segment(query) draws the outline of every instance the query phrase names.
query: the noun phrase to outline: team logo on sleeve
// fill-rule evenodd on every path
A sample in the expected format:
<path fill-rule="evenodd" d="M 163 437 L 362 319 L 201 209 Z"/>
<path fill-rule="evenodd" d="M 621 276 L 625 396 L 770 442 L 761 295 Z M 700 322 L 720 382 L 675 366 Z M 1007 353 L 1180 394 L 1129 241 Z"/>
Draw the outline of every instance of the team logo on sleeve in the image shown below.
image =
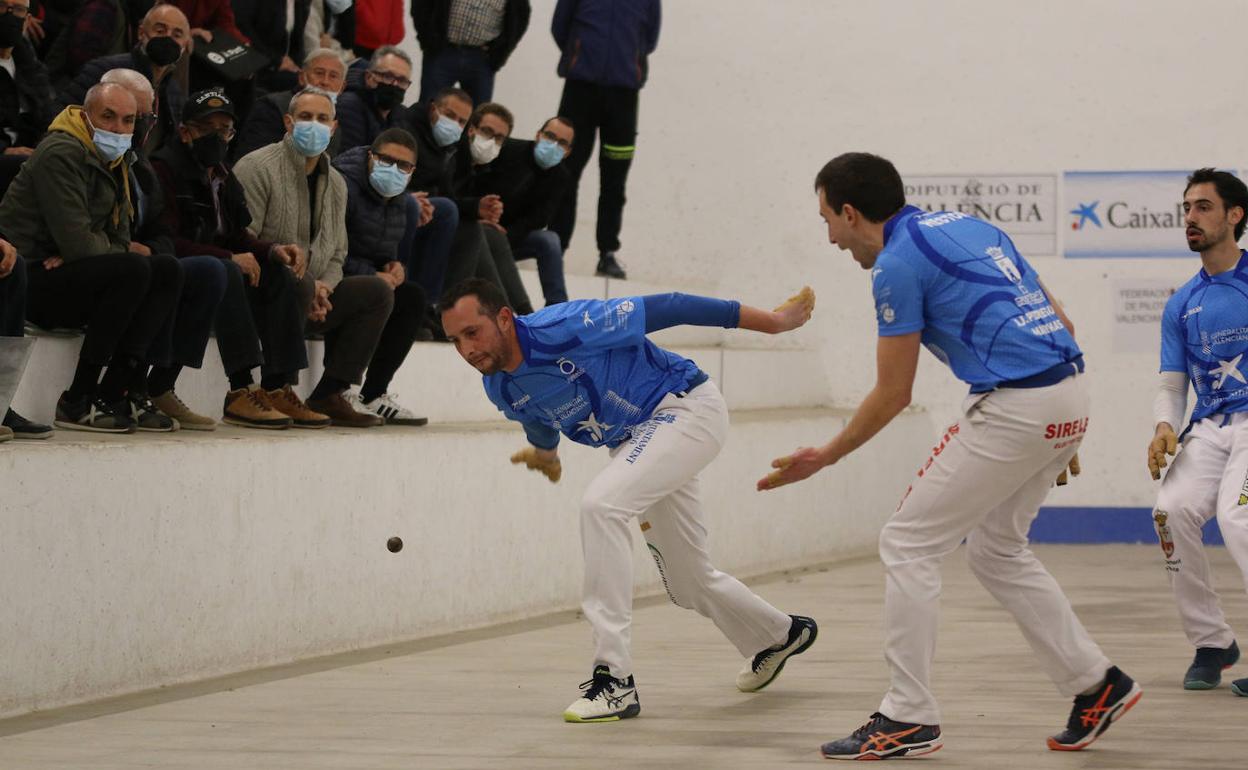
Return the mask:
<path fill-rule="evenodd" d="M 1167 559 L 1173 556 L 1174 550 L 1174 543 L 1171 535 L 1171 531 L 1167 523 L 1168 519 L 1168 513 L 1159 510 L 1155 512 L 1153 517 L 1155 522 L 1160 544 L 1164 554 Z"/>
<path fill-rule="evenodd" d="M 890 324 L 895 320 L 896 314 L 893 308 L 887 303 L 883 303 L 879 309 L 879 314 L 882 321 L 886 324 Z"/>

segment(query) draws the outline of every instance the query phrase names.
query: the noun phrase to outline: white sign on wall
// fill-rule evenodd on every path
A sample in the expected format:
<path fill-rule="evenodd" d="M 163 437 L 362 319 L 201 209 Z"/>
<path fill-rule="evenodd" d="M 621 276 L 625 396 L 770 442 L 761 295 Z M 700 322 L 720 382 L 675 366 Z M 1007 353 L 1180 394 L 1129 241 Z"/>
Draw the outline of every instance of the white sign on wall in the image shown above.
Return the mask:
<path fill-rule="evenodd" d="M 1136 278 L 1122 278 L 1112 284 L 1113 299 L 1110 305 L 1113 313 L 1113 351 L 1117 353 L 1149 353 L 1159 356 L 1160 344 L 1160 324 L 1163 311 L 1166 303 L 1177 287 L 1173 281 Z"/>
<path fill-rule="evenodd" d="M 927 211 L 958 211 L 989 221 L 1004 230 L 1025 257 L 1057 254 L 1056 233 L 1056 177 L 1052 175 L 1014 175 L 985 174 L 981 175 L 933 175 L 904 178 L 906 201 Z"/>
<path fill-rule="evenodd" d="M 1064 255 L 1069 258 L 1140 257 L 1186 257 L 1190 255 L 1184 235 L 1183 192 L 1189 171 L 1142 171 L 1068 172 L 1063 176 L 1063 199 L 1067 214 Z"/>

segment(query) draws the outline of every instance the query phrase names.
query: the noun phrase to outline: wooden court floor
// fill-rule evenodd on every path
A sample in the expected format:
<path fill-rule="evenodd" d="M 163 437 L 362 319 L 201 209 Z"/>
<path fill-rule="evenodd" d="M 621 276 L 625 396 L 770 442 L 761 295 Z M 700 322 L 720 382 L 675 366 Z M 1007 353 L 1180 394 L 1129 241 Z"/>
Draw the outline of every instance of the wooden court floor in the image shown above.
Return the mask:
<path fill-rule="evenodd" d="M 581 768 L 770 768 L 819 766 L 818 745 L 856 728 L 878 704 L 887 679 L 880 648 L 882 571 L 873 558 L 756 582 L 756 590 L 785 611 L 813 615 L 821 624 L 820 640 L 768 689 L 752 696 L 735 691 L 733 679 L 742 661 L 707 621 L 658 600 L 640 602 L 633 631 L 642 715 L 636 720 L 602 725 L 565 725 L 559 716 L 589 672 L 589 630 L 571 615 L 344 656 L 0 723 L 0 770 L 119 770 L 123 768 L 196 768 L 230 770 Z M 1248 768 L 1248 698 L 1233 697 L 1225 682 L 1248 674 L 1248 664 L 1238 665 L 1217 691 L 1185 692 L 1179 682 L 1191 655 L 1177 625 L 1157 546 L 1046 546 L 1035 549 L 1069 593 L 1082 619 L 1112 658 L 1144 685 L 1143 701 L 1089 750 L 1074 755 L 1049 752 L 1043 738 L 1061 728 L 1069 707 L 1037 669 L 1017 629 L 967 571 L 960 551 L 948 560 L 935 685 L 945 713 L 945 749 L 905 766 L 996 768 Z M 1211 550 L 1226 610 L 1241 633 L 1248 632 L 1248 604 L 1238 572 L 1223 549 Z"/>

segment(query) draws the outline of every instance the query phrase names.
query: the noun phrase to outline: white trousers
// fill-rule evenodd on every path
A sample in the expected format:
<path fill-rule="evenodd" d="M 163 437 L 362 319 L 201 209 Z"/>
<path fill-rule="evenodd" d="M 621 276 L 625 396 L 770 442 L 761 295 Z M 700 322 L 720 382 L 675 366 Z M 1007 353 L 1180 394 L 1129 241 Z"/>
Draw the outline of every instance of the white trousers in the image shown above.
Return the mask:
<path fill-rule="evenodd" d="M 929 684 L 937 634 L 942 559 L 966 539 L 969 567 L 982 584 L 1014 617 L 1043 668 L 1063 694 L 1070 697 L 1100 682 L 1111 664 L 1084 629 L 1057 583 L 1028 548 L 1028 530 L 1051 485 L 1075 452 L 1087 426 L 1088 400 L 1082 375 L 1042 389 L 1003 389 L 968 399 L 964 420 L 946 431 L 880 536 L 880 554 L 886 570 L 885 615 L 885 655 L 891 669 L 891 686 L 878 711 L 901 722 L 940 724 L 941 714 Z"/>
<path fill-rule="evenodd" d="M 698 474 L 721 451 L 728 429 L 728 410 L 717 387 L 708 381 L 682 397 L 667 395 L 650 420 L 634 429 L 632 439 L 611 451 L 612 462 L 590 483 L 581 505 L 581 528 L 585 570 L 582 609 L 592 628 L 595 647 L 595 665 L 606 664 L 617 679 L 633 674 L 629 648 L 633 584 L 631 522 L 637 518 L 673 603 L 708 617 L 744 657 L 786 640 L 791 618 L 767 603 L 733 577 L 714 568 L 707 553 L 707 532 L 698 493 Z"/>
<path fill-rule="evenodd" d="M 1193 427 L 1163 481 L 1153 515 L 1168 574 L 1186 636 L 1193 646 L 1227 648 L 1234 640 L 1234 634 L 1227 623 L 1214 588 L 1210 566 L 1202 542 L 1202 528 L 1215 514 L 1228 550 L 1248 582 L 1248 413 L 1235 413 L 1227 420 L 1221 415 L 1202 420 Z"/>

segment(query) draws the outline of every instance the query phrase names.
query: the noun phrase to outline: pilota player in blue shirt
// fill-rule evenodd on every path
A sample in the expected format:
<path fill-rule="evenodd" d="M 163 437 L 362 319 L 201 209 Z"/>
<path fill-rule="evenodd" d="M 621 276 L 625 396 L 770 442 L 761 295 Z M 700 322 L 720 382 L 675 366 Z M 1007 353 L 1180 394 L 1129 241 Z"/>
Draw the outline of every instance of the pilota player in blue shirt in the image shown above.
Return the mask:
<path fill-rule="evenodd" d="M 863 445 L 909 404 L 921 343 L 970 387 L 961 422 L 946 429 L 881 534 L 879 551 L 886 569 L 885 654 L 892 672 L 891 686 L 876 714 L 848 737 L 823 744 L 823 755 L 837 759 L 873 759 L 927 754 L 941 748 L 940 711 L 929 684 L 935 645 L 942 559 L 966 540 L 969 566 L 982 583 L 1014 616 L 1045 671 L 1062 693 L 1075 698 L 1065 732 L 1047 739 L 1051 750 L 1078 750 L 1087 746 L 1140 698 L 1140 688 L 1110 662 L 1080 624 L 1059 586 L 1027 547 L 1028 530 L 1052 482 L 1071 464 L 1088 422 L 1088 399 L 1082 379 L 1083 361 L 1067 318 L 1005 233 L 990 224 L 958 212 L 925 212 L 905 204 L 903 181 L 889 160 L 865 153 L 847 153 L 832 160 L 817 174 L 815 186 L 830 240 L 871 273 L 878 327 L 877 382 L 845 428 L 824 447 L 803 448 L 772 463 L 776 470 L 758 482 L 761 491 L 804 479 Z"/>
<path fill-rule="evenodd" d="M 1236 245 L 1245 230 L 1248 190 L 1243 181 L 1228 172 L 1203 167 L 1189 177 L 1183 201 L 1188 246 L 1200 255 L 1202 268 L 1167 301 L 1161 324 L 1161 359 L 1159 389 L 1154 404 L 1155 434 L 1147 453 L 1152 478 L 1159 479 L 1168 454 L 1175 454 L 1181 439 L 1175 434 L 1186 412 L 1189 382 L 1197 399 L 1181 442 L 1183 448 L 1163 480 L 1153 515 L 1168 575 L 1186 636 L 1195 649 L 1195 657 L 1184 676 L 1184 689 L 1211 690 L 1220 683 L 1223 670 L 1236 663 L 1241 653 L 1218 600 L 1202 539 L 1203 526 L 1216 515 L 1228 550 L 1248 582 L 1248 361 L 1248 255 Z M 1248 697 L 1248 677 L 1231 682 L 1231 691 Z"/>
<path fill-rule="evenodd" d="M 443 328 L 464 359 L 484 375 L 485 392 L 505 416 L 522 424 L 531 445 L 511 458 L 557 482 L 562 474 L 557 449 L 561 436 L 592 447 L 608 446 L 613 460 L 589 485 L 581 505 L 581 524 L 586 574 L 582 608 L 596 639 L 593 674 L 563 716 L 568 722 L 605 722 L 636 716 L 640 710 L 629 647 L 633 579 L 631 521 L 637 518 L 672 601 L 710 618 L 748 661 L 736 680 L 739 690 L 756 691 L 770 684 L 790 656 L 803 652 L 814 642 L 818 629 L 813 619 L 782 613 L 710 563 L 705 519 L 699 499 L 698 475 L 719 453 L 728 433 L 728 410 L 715 384 L 693 362 L 656 346 L 645 334 L 679 324 L 734 327 L 774 334 L 802 327 L 814 308 L 814 295 L 808 287 L 772 312 L 734 302 L 680 294 L 669 294 L 561 303 L 517 318 L 499 290 L 488 282 L 472 279 L 453 288 L 440 300 Z"/>

